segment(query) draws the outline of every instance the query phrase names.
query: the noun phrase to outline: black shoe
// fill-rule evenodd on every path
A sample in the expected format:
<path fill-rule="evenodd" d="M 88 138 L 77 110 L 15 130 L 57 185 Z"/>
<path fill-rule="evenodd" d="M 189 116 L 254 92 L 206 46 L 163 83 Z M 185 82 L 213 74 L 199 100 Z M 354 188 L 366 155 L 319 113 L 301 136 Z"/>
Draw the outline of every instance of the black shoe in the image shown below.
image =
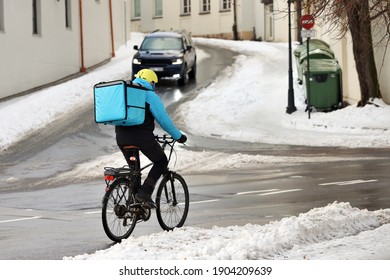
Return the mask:
<path fill-rule="evenodd" d="M 142 188 L 135 196 L 136 199 L 141 202 L 145 202 L 149 204 L 150 208 L 156 208 L 156 204 L 155 203 L 152 199 L 150 194 L 146 192 L 142 191 Z"/>

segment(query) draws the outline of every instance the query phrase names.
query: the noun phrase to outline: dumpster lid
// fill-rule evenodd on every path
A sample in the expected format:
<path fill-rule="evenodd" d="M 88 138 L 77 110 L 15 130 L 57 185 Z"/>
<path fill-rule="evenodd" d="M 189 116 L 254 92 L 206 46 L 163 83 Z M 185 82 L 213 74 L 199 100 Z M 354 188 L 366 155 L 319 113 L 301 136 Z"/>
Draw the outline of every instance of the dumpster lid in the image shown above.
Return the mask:
<path fill-rule="evenodd" d="M 316 48 L 325 48 L 330 49 L 330 45 L 327 43 L 319 39 L 310 39 L 309 43 L 309 47 L 312 46 Z M 305 45 L 306 45 L 307 41 L 306 39 L 305 42 L 302 43 Z"/>
<path fill-rule="evenodd" d="M 311 59 L 310 62 L 310 72 L 313 73 L 325 73 L 323 72 L 331 73 L 335 73 L 341 70 L 341 68 L 336 59 Z M 307 73 L 307 61 L 304 61 L 303 66 L 303 73 Z"/>
<path fill-rule="evenodd" d="M 312 59 L 332 59 L 334 58 L 334 54 L 332 50 L 328 49 L 320 49 L 316 48 L 318 49 L 309 50 L 309 58 Z M 308 52 L 304 51 L 300 53 L 299 62 L 301 63 L 307 59 L 307 53 Z"/>
<path fill-rule="evenodd" d="M 311 39 L 309 42 L 309 52 L 316 49 L 319 49 L 327 51 L 331 53 L 333 53 L 333 52 L 330 47 L 327 43 L 319 39 Z M 307 48 L 307 40 L 300 45 L 294 49 L 294 54 L 296 57 L 300 57 L 300 55 L 307 52 L 306 50 Z"/>

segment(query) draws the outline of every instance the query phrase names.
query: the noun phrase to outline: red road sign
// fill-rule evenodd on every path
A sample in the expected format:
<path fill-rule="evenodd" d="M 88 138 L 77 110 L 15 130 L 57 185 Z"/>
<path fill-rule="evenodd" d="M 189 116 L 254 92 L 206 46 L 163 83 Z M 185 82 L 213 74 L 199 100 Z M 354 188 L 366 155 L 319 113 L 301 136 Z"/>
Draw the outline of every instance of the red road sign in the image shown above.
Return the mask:
<path fill-rule="evenodd" d="M 311 15 L 303 15 L 300 20 L 300 23 L 303 28 L 309 30 L 314 26 L 315 20 L 314 22 L 314 17 Z"/>

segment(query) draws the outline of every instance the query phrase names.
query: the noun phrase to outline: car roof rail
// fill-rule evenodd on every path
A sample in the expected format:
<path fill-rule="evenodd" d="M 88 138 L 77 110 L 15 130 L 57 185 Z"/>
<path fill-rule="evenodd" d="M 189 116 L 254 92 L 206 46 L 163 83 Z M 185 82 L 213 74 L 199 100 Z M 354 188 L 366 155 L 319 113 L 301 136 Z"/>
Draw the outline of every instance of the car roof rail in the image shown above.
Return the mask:
<path fill-rule="evenodd" d="M 188 34 L 188 32 L 184 29 L 180 29 L 182 30 L 172 30 L 170 31 L 176 33 L 181 34 Z"/>

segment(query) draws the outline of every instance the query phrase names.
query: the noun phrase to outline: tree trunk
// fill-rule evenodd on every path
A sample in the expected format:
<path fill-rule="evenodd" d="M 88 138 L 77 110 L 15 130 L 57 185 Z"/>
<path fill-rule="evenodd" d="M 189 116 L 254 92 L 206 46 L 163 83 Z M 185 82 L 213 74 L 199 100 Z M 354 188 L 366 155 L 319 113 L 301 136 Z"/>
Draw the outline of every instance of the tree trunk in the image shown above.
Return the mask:
<path fill-rule="evenodd" d="M 370 98 L 381 98 L 381 94 L 379 86 L 378 76 L 374 56 L 371 29 L 371 23 L 368 0 L 356 0 L 358 1 L 343 0 L 344 4 L 348 8 L 346 9 L 349 27 L 351 33 L 353 46 L 353 50 L 360 87 L 361 93 L 361 99 L 358 105 L 361 106 L 365 106 Z"/>

